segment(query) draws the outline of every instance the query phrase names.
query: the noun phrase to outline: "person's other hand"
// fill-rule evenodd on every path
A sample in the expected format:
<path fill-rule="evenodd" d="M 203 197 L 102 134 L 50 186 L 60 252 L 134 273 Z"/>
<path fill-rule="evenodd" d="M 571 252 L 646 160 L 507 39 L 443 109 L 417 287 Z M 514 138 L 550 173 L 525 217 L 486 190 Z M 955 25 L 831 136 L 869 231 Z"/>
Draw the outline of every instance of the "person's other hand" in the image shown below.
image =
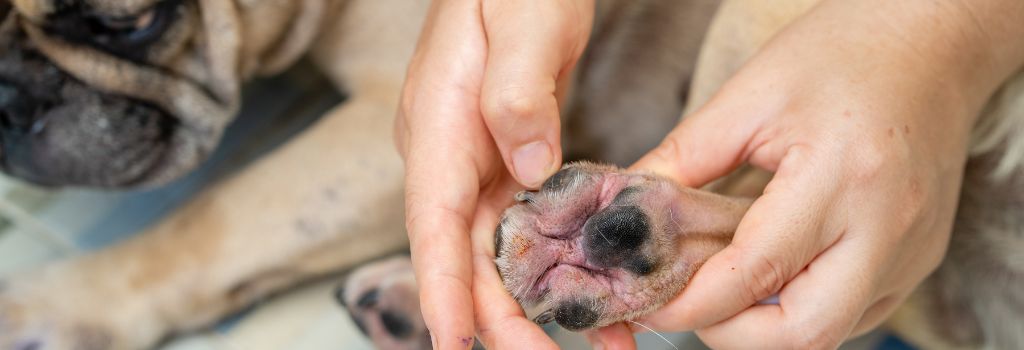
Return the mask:
<path fill-rule="evenodd" d="M 640 322 L 658 329 L 676 331 L 696 329 L 701 339 L 714 348 L 835 348 L 848 337 L 862 333 L 880 324 L 941 261 L 949 239 L 966 158 L 969 133 L 981 107 L 999 83 L 1020 65 L 1024 45 L 1005 46 L 1023 33 L 1019 1 L 935 3 L 930 1 L 830 1 L 825 1 L 782 32 L 730 80 L 709 103 L 683 121 L 658 147 L 634 166 L 663 174 L 689 186 L 701 186 L 746 162 L 775 173 L 773 179 L 742 220 L 731 245 L 705 262 L 678 298 Z M 630 327 L 620 324 L 600 330 L 592 339 L 616 347 L 634 347 Z M 777 293 L 777 304 L 757 304 Z"/>
<path fill-rule="evenodd" d="M 487 347 L 508 348 L 557 348 L 541 329 L 525 318 L 520 308 L 504 290 L 493 264 L 494 250 L 493 233 L 500 212 L 511 203 L 513 194 L 524 186 L 535 187 L 559 168 L 561 161 L 558 100 L 565 82 L 586 45 L 594 15 L 593 0 L 545 1 L 440 0 L 433 2 L 416 51 L 409 68 L 396 125 L 396 141 L 406 163 L 406 218 L 423 313 L 436 349 L 466 348 L 472 345 L 475 328 Z"/>

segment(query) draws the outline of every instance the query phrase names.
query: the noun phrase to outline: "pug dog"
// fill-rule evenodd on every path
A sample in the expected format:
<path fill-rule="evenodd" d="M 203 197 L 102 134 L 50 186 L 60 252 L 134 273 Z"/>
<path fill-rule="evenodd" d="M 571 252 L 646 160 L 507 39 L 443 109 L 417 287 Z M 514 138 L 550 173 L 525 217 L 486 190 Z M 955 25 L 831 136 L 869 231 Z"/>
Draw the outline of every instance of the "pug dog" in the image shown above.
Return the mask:
<path fill-rule="evenodd" d="M 186 173 L 209 155 L 240 105 L 240 87 L 246 80 L 280 71 L 307 54 L 349 98 L 292 141 L 205 192 L 145 232 L 115 246 L 12 276 L 0 282 L 0 349 L 139 349 L 152 347 L 167 336 L 200 328 L 263 296 L 300 281 L 330 273 L 407 246 L 401 210 L 402 166 L 390 136 L 404 71 L 428 5 L 427 1 L 255 0 L 0 0 L 0 163 L 7 174 L 44 186 L 83 186 L 113 189 L 158 186 Z"/>
<path fill-rule="evenodd" d="M 735 199 L 679 188 L 642 175 L 622 173 L 612 168 L 584 164 L 568 166 L 543 185 L 538 193 L 526 192 L 515 197 L 520 202 L 507 211 L 495 233 L 496 264 L 510 294 L 526 306 L 539 303 L 542 312 L 534 319 L 540 323 L 554 321 L 571 330 L 582 330 L 641 316 L 681 291 L 693 270 L 727 243 L 745 204 Z M 1024 71 L 1008 79 L 983 110 L 975 127 L 948 254 L 939 267 L 884 325 L 909 343 L 924 349 L 1014 349 L 1024 347 L 1024 333 L 1019 331 L 1024 318 L 1024 267 L 1020 263 L 1024 246 L 1024 175 Z M 817 0 L 790 0 L 765 3 L 729 0 L 722 2 L 705 36 L 689 90 L 687 112 L 701 105 L 760 48 L 780 30 L 815 5 Z M 746 167 L 713 184 L 708 189 L 725 194 L 756 196 L 772 175 Z M 639 77 L 650 68 L 624 64 L 618 69 Z M 668 81 L 646 84 L 670 87 L 678 76 L 660 76 Z M 619 90 L 621 100 L 636 99 L 631 90 Z M 689 212 L 696 223 L 666 213 Z M 649 41 L 648 51 L 673 50 Z M 601 128 L 602 118 L 587 121 L 591 128 Z M 617 140 L 617 145 L 628 145 L 635 140 Z"/>
<path fill-rule="evenodd" d="M 167 336 L 198 329 L 274 291 L 407 248 L 402 215 L 402 164 L 392 145 L 391 130 L 405 69 L 419 34 L 429 1 L 365 0 L 0 0 L 0 163 L 7 174 L 44 186 L 82 186 L 116 189 L 157 186 L 185 174 L 208 156 L 241 103 L 240 87 L 246 80 L 280 71 L 307 55 L 348 98 L 293 140 L 201 194 L 151 228 L 115 246 L 6 278 L 0 285 L 0 349 L 136 349 L 152 347 Z M 711 0 L 661 1 L 598 0 L 592 51 L 579 75 L 576 96 L 566 109 L 573 137 L 593 149 L 615 150 L 622 162 L 641 150 L 618 145 L 619 139 L 650 146 L 678 119 L 701 39 L 718 2 Z M 644 115 L 649 127 L 636 129 L 646 137 L 615 138 L 620 126 L 582 121 L 592 115 L 614 124 L 625 110 Z M 605 87 L 615 85 L 637 91 L 621 97 Z M 653 40 L 661 50 L 638 56 Z M 633 65 L 650 68 L 641 76 Z M 651 79 L 663 75 L 678 79 Z"/>

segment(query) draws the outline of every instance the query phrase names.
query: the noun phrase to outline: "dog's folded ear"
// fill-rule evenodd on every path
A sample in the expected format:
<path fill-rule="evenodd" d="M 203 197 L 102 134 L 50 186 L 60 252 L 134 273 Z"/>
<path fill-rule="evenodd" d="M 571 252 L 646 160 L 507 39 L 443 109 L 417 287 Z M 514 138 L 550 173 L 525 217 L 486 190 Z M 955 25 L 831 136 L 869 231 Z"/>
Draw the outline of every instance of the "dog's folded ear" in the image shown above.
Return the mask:
<path fill-rule="evenodd" d="M 295 11 L 288 28 L 277 41 L 278 45 L 272 47 L 261 56 L 257 74 L 262 75 L 276 74 L 291 65 L 307 52 L 320 32 L 328 10 L 328 3 L 324 0 L 302 0 Z"/>

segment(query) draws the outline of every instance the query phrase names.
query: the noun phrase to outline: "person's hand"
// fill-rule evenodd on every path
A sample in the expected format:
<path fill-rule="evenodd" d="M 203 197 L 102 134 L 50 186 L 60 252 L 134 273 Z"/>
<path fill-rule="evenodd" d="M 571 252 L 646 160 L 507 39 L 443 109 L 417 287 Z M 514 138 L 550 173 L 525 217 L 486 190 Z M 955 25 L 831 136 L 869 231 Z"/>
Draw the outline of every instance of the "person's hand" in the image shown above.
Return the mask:
<path fill-rule="evenodd" d="M 704 264 L 681 295 L 657 312 L 639 321 L 656 329 L 676 331 L 697 329 L 698 336 L 713 348 L 834 348 L 850 336 L 860 334 L 880 324 L 940 262 L 947 246 L 957 202 L 970 131 L 985 99 L 1024 59 L 1020 42 L 1022 5 L 1017 1 L 936 3 L 929 1 L 835 1 L 825 1 L 777 36 L 704 106 L 685 121 L 634 167 L 653 170 L 689 186 L 700 186 L 725 174 L 744 162 L 774 172 L 774 177 L 741 222 L 732 244 Z M 617 347 L 633 347 L 632 328 L 621 324 L 600 330 L 593 339 Z M 777 304 L 757 304 L 777 293 Z"/>
<path fill-rule="evenodd" d="M 540 328 L 524 317 L 521 310 L 504 289 L 494 267 L 494 229 L 500 212 L 511 203 L 513 194 L 524 186 L 535 187 L 560 167 L 561 159 L 558 102 L 563 83 L 587 44 L 595 7 L 592 0 L 545 1 L 440 0 L 433 2 L 406 80 L 396 126 L 397 145 L 406 162 L 406 217 L 423 314 L 435 348 L 448 349 L 471 347 L 475 328 L 485 346 L 501 348 L 557 348 Z"/>

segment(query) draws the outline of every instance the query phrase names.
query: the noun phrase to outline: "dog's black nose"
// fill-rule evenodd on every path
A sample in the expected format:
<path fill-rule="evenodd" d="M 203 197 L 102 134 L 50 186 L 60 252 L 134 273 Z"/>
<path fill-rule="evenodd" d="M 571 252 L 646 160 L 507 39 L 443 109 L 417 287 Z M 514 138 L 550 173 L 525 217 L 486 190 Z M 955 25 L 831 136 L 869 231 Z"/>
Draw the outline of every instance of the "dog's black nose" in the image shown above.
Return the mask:
<path fill-rule="evenodd" d="M 33 123 L 35 118 L 37 105 L 33 98 L 14 85 L 0 81 L 0 128 L 7 130 L 14 129 L 28 129 Z"/>

